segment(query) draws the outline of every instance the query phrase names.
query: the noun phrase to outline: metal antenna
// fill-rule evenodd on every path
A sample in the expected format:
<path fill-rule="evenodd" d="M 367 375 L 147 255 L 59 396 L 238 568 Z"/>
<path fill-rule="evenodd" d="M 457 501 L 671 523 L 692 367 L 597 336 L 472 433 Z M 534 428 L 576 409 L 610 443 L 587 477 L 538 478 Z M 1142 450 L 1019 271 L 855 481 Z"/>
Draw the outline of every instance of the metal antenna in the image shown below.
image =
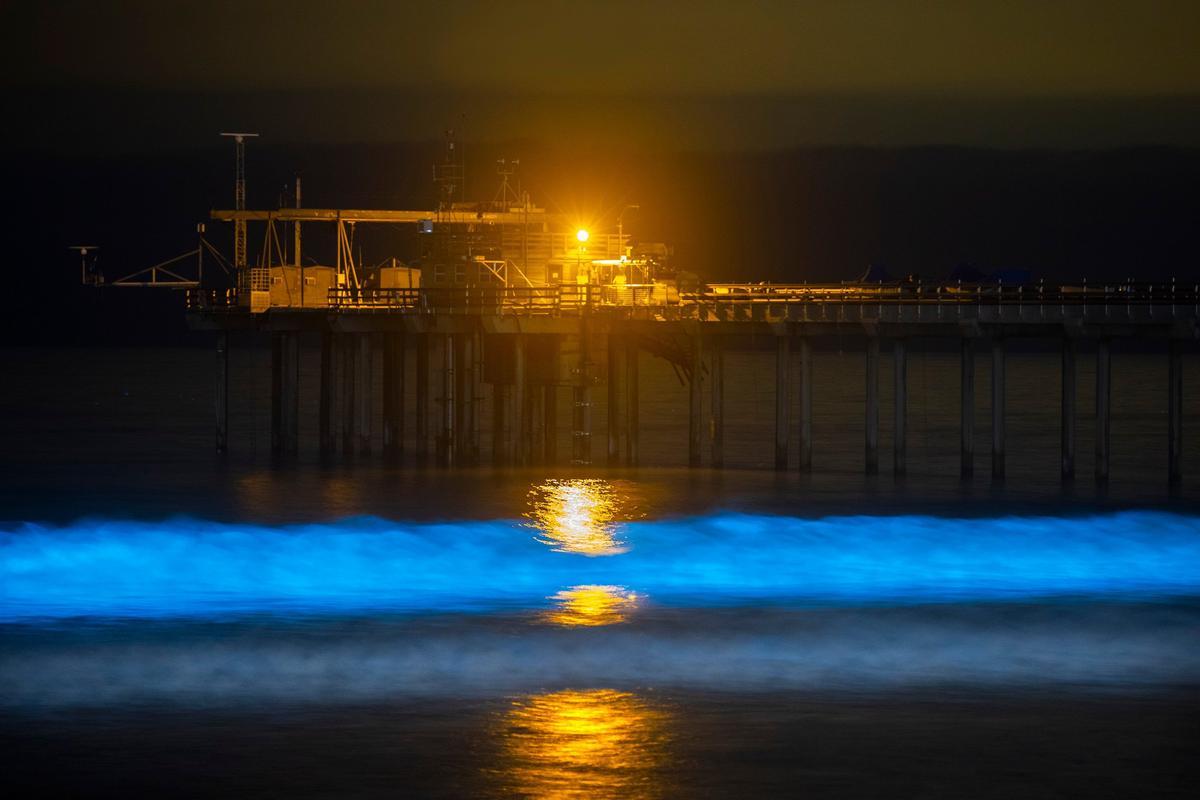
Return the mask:
<path fill-rule="evenodd" d="M 221 132 L 220 136 L 233 138 L 235 145 L 235 210 L 241 211 L 245 210 L 246 196 L 245 165 L 245 139 L 258 137 L 258 133 L 230 132 Z M 247 246 L 246 221 L 238 218 L 235 222 L 235 267 L 241 272 L 247 265 Z"/>

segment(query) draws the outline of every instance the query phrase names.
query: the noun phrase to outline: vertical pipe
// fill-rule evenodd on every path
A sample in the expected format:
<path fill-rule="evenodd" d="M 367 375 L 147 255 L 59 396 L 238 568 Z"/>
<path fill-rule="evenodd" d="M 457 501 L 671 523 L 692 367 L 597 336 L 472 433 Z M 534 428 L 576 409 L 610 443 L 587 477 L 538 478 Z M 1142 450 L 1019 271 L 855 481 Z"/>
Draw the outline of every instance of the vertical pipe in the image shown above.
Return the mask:
<path fill-rule="evenodd" d="M 229 335 L 227 331 L 217 332 L 216 352 L 215 431 L 215 442 L 216 452 L 222 455 L 227 453 L 228 441 L 229 375 Z"/>
<path fill-rule="evenodd" d="M 442 353 L 443 361 L 441 394 L 442 398 L 441 430 L 437 440 L 437 457 L 440 465 L 449 467 L 455 464 L 455 424 L 456 420 L 455 373 L 455 336 L 447 334 L 442 337 Z"/>
<path fill-rule="evenodd" d="M 975 401 L 975 347 L 973 339 L 964 336 L 960 342 L 960 477 L 970 478 L 974 475 Z"/>
<path fill-rule="evenodd" d="M 865 472 L 869 475 L 878 474 L 879 412 L 879 371 L 880 345 L 878 335 L 868 335 L 865 360 L 866 366 Z"/>
<path fill-rule="evenodd" d="M 1111 383 L 1111 341 L 1105 337 L 1098 340 L 1096 371 L 1096 441 L 1095 478 L 1098 483 L 1106 483 L 1109 477 L 1110 457 L 1110 405 Z"/>
<path fill-rule="evenodd" d="M 320 377 L 319 398 L 319 450 L 322 458 L 328 458 L 332 456 L 335 447 L 332 423 L 333 417 L 334 393 L 334 334 L 327 330 L 321 333 Z"/>
<path fill-rule="evenodd" d="M 894 415 L 893 460 L 893 472 L 896 477 L 906 475 L 907 394 L 907 341 L 901 337 L 893 340 Z"/>
<path fill-rule="evenodd" d="M 776 338 L 776 382 L 775 405 L 776 415 L 775 450 L 775 470 L 786 470 L 788 463 L 788 447 L 790 436 L 790 387 L 789 383 L 790 371 L 790 336 L 784 335 Z"/>
<path fill-rule="evenodd" d="M 724 467 L 724 350 L 723 343 L 719 337 L 715 336 L 710 339 L 711 384 L 710 432 L 711 440 L 711 467 L 720 469 Z"/>
<path fill-rule="evenodd" d="M 544 419 L 543 430 L 544 460 L 547 465 L 553 465 L 557 459 L 557 385 L 552 382 L 544 387 L 543 407 Z"/>
<path fill-rule="evenodd" d="M 702 341 L 701 336 L 698 331 L 691 338 L 691 360 L 692 366 L 689 385 L 689 418 L 688 463 L 690 467 L 699 467 L 701 463 L 702 435 Z"/>
<path fill-rule="evenodd" d="M 371 449 L 371 411 L 372 389 L 372 342 L 370 333 L 357 334 L 358 344 L 358 362 L 355 375 L 358 379 L 357 405 L 358 453 L 365 455 L 369 454 Z"/>
<path fill-rule="evenodd" d="M 1178 340 L 1172 339 L 1169 343 L 1168 408 L 1168 471 L 1169 483 L 1173 485 L 1179 484 L 1182 479 L 1182 410 L 1183 406 L 1182 353 L 1182 343 Z"/>
<path fill-rule="evenodd" d="M 429 334 L 423 333 L 415 337 L 416 358 L 415 389 L 415 423 L 416 455 L 421 463 L 426 463 L 429 455 L 429 413 L 430 339 Z"/>
<path fill-rule="evenodd" d="M 514 373 L 513 404 L 515 417 L 513 459 L 515 464 L 523 466 L 528 463 L 530 432 L 528 428 L 527 409 L 527 385 L 526 341 L 524 334 L 514 334 Z"/>
<path fill-rule="evenodd" d="M 271 332 L 271 368 L 272 372 L 271 395 L 271 453 L 276 456 L 281 455 L 283 448 L 283 395 L 284 349 L 283 340 L 284 334 L 280 332 Z"/>
<path fill-rule="evenodd" d="M 626 416 L 626 457 L 628 466 L 637 466 L 639 457 L 639 358 L 640 352 L 635 339 L 630 335 L 626 344 L 625 366 L 626 372 L 625 380 L 626 398 L 625 404 Z"/>
<path fill-rule="evenodd" d="M 992 449 L 991 453 L 993 481 L 1002 482 L 1005 478 L 1005 443 L 1006 433 L 1005 429 L 1006 415 L 1005 407 L 1006 391 L 1006 379 L 1005 375 L 1006 357 L 1004 339 L 997 335 L 992 340 Z"/>
<path fill-rule="evenodd" d="M 619 464 L 620 456 L 620 438 L 619 427 L 620 423 L 619 406 L 619 337 L 611 332 L 606 337 L 607 347 L 607 461 L 610 466 L 615 466 Z"/>
<path fill-rule="evenodd" d="M 1061 477 L 1063 481 L 1071 481 L 1075 476 L 1076 446 L 1076 406 L 1077 402 L 1076 345 L 1075 340 L 1065 336 L 1062 343 L 1061 388 Z"/>
<path fill-rule="evenodd" d="M 356 428 L 356 392 L 354 339 L 352 334 L 342 334 L 341 360 L 342 374 L 342 400 L 341 404 L 342 424 L 342 439 L 343 455 L 347 457 L 353 457 L 357 426 Z"/>
<path fill-rule="evenodd" d="M 799 471 L 811 471 L 812 461 L 812 393 L 813 389 L 812 370 L 812 356 L 811 343 L 808 337 L 800 337 L 799 342 L 799 412 L 800 416 L 799 433 Z"/>

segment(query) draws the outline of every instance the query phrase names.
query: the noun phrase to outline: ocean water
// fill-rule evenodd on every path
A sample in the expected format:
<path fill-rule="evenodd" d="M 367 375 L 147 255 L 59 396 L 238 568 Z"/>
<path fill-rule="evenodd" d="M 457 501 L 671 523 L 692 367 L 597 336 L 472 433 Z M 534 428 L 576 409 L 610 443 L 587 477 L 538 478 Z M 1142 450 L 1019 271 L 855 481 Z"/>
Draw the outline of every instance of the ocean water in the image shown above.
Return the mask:
<path fill-rule="evenodd" d="M 1194 476 L 1172 492 L 1165 484 L 1165 366 L 1146 353 L 1117 354 L 1112 483 L 1099 489 L 1090 482 L 1086 378 L 1081 373 L 1080 480 L 1058 485 L 1057 355 L 1018 351 L 1010 359 L 1010 481 L 995 487 L 986 478 L 987 407 L 980 408 L 979 476 L 966 483 L 957 478 L 957 359 L 921 351 L 910 362 L 909 476 L 861 476 L 861 359 L 850 349 L 818 353 L 813 474 L 761 471 L 772 440 L 770 354 L 748 350 L 727 358 L 727 383 L 747 387 L 729 406 L 728 471 L 679 470 L 687 398 L 667 368 L 643 363 L 643 468 L 423 469 L 364 457 L 322 466 L 312 456 L 315 409 L 306 405 L 300 463 L 276 465 L 268 458 L 262 351 L 237 351 L 234 378 L 255 389 L 235 401 L 231 458 L 211 456 L 210 353 L 191 350 L 11 350 L 0 468 L 0 746 L 11 785 L 47 794 L 232 796 L 657 797 L 813 795 L 835 797 L 1183 796 L 1194 786 L 1200 668 L 1200 513 Z M 1200 469 L 1197 369 L 1188 357 L 1185 470 Z M 889 463 L 886 391 L 881 462 Z"/>

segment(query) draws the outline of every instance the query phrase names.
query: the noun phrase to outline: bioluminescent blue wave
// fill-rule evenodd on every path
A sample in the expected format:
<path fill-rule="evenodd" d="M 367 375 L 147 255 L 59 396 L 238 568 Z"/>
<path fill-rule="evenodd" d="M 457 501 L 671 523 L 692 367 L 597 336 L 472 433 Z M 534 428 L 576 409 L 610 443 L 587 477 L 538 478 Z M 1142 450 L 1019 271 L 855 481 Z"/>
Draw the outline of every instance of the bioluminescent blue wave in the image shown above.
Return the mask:
<path fill-rule="evenodd" d="M 516 521 L 415 524 L 366 519 L 278 528 L 177 519 L 162 522 L 84 521 L 63 528 L 26 524 L 0 533 L 0 619 L 11 621 L 82 616 L 148 617 L 267 612 L 343 613 L 377 610 L 451 611 L 538 607 L 566 587 L 584 584 L 623 586 L 657 604 L 711 606 L 780 601 L 821 604 L 912 603 L 1068 596 L 1137 597 L 1200 594 L 1200 518 L 1159 512 L 1127 512 L 1079 518 L 945 519 L 925 516 L 800 518 L 728 514 L 628 524 L 620 531 L 627 551 L 603 558 L 559 552 L 538 541 L 535 532 Z"/>

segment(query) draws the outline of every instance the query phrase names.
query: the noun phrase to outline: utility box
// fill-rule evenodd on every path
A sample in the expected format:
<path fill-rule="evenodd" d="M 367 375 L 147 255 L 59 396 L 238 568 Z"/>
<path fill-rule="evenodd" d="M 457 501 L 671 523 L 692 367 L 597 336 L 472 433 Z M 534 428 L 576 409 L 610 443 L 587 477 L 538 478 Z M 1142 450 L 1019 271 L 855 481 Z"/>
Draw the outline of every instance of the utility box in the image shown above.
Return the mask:
<path fill-rule="evenodd" d="M 379 268 L 379 289 L 417 289 L 421 287 L 421 269 L 403 266 Z"/>
<path fill-rule="evenodd" d="M 326 308 L 329 304 L 329 291 L 335 284 L 335 271 L 333 267 L 315 266 L 301 268 L 294 266 L 283 266 L 270 268 L 270 306 L 286 308 Z"/>

